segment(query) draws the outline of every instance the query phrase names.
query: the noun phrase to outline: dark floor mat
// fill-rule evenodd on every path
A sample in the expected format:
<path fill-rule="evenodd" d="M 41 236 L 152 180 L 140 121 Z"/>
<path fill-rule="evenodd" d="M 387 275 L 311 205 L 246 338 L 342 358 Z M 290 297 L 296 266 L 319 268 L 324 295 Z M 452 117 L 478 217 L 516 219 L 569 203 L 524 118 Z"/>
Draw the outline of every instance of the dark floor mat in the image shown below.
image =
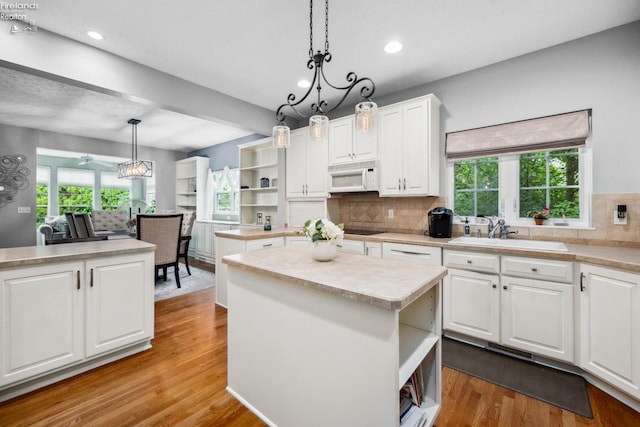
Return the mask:
<path fill-rule="evenodd" d="M 593 418 L 586 381 L 580 376 L 515 358 L 482 348 L 443 337 L 442 356 L 443 365 L 545 402 L 588 418 Z"/>

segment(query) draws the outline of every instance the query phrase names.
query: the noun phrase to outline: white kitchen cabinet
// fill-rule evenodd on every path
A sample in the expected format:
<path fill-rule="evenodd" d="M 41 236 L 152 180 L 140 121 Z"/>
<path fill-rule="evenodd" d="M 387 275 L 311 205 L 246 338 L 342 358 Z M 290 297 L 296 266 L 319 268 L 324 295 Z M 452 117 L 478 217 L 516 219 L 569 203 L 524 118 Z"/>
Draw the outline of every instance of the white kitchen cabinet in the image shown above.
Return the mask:
<path fill-rule="evenodd" d="M 364 243 L 365 255 L 368 256 L 378 258 L 382 258 L 382 243 L 380 242 L 366 242 Z"/>
<path fill-rule="evenodd" d="M 357 240 L 343 239 L 341 243 L 338 246 L 338 251 L 359 254 L 364 255 L 365 251 L 364 242 Z"/>
<path fill-rule="evenodd" d="M 570 362 L 574 362 L 574 336 L 573 285 L 569 284 L 513 277 L 501 275 L 501 343 L 505 345 L 541 355 Z"/>
<path fill-rule="evenodd" d="M 580 367 L 634 397 L 640 400 L 640 275 L 582 263 L 580 270 L 580 344 Z"/>
<path fill-rule="evenodd" d="M 537 354 L 569 362 L 574 362 L 573 262 L 482 253 L 478 252 L 445 250 L 443 259 L 450 272 L 444 280 L 444 328 L 452 331 Z"/>
<path fill-rule="evenodd" d="M 195 258 L 206 262 L 213 263 L 215 258 L 214 252 L 213 233 L 212 223 L 200 221 L 196 221 L 194 224 L 193 233 L 195 236 Z"/>
<path fill-rule="evenodd" d="M 329 124 L 329 138 L 328 142 L 329 160 L 330 165 L 358 161 L 377 159 L 377 132 L 362 133 L 355 130 L 355 120 L 353 115 L 339 119 L 331 120 Z"/>
<path fill-rule="evenodd" d="M 84 264 L 80 262 L 67 262 L 54 265 L 32 267 L 28 269 L 20 268 L 0 272 L 0 305 L 2 312 L 0 335 L 0 387 L 60 368 L 84 359 Z"/>
<path fill-rule="evenodd" d="M 281 247 L 285 245 L 285 237 L 278 237 L 248 240 L 236 239 L 216 236 L 215 241 L 216 247 L 215 251 L 216 259 L 216 304 L 227 308 L 228 266 L 222 262 L 222 257 L 228 255 L 244 253 L 259 250 L 263 250 L 271 248 Z"/>
<path fill-rule="evenodd" d="M 325 142 L 310 141 L 308 128 L 303 128 L 292 131 L 290 135 L 290 146 L 286 151 L 286 192 L 287 198 L 316 198 L 327 197 L 328 193 L 328 144 Z"/>
<path fill-rule="evenodd" d="M 85 357 L 91 357 L 111 351 L 153 336 L 154 300 L 153 257 L 141 255 L 109 257 L 87 261 L 85 273 L 87 284 L 85 288 L 86 306 L 86 326 Z"/>
<path fill-rule="evenodd" d="M 406 259 L 421 262 L 428 265 L 442 265 L 442 249 L 439 247 L 415 245 L 413 244 L 406 244 L 387 242 L 382 242 L 382 258 L 389 258 Z"/>
<path fill-rule="evenodd" d="M 154 333 L 154 253 L 149 250 L 145 252 L 114 256 L 99 256 L 83 261 L 62 262 L 36 266 L 30 265 L 0 271 L 0 401 L 5 400 L 148 348 Z"/>
<path fill-rule="evenodd" d="M 378 141 L 380 156 L 380 196 L 434 196 L 439 195 L 439 147 L 440 143 L 439 132 L 439 112 L 440 102 L 433 94 L 419 98 L 379 108 Z"/>

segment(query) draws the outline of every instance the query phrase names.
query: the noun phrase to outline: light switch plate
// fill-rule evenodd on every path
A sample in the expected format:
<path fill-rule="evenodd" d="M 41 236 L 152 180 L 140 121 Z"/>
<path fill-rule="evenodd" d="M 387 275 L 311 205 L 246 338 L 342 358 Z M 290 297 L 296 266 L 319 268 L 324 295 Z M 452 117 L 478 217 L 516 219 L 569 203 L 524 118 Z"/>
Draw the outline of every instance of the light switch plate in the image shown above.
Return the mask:
<path fill-rule="evenodd" d="M 625 217 L 623 218 L 618 218 L 618 211 L 616 210 L 614 210 L 613 215 L 613 221 L 614 225 L 627 225 L 627 223 L 628 213 L 625 213 Z"/>
<path fill-rule="evenodd" d="M 388 218 L 394 218 L 394 211 L 393 209 L 389 209 L 388 212 Z"/>
<path fill-rule="evenodd" d="M 29 206 L 25 206 L 27 207 L 18 207 L 17 209 L 17 213 L 20 214 L 26 214 L 31 213 L 31 207 Z"/>

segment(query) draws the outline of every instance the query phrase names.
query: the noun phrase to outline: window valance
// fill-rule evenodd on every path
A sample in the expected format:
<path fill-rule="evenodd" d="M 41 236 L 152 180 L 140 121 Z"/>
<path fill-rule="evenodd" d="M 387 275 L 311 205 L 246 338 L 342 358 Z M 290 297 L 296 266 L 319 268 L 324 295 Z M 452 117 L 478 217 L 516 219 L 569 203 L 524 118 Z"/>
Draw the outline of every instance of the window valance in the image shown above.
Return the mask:
<path fill-rule="evenodd" d="M 526 120 L 462 131 L 447 133 L 446 138 L 446 157 L 450 160 L 494 156 L 505 154 L 520 153 L 536 151 L 563 149 L 583 146 L 589 134 L 591 109 L 580 111 Z"/>

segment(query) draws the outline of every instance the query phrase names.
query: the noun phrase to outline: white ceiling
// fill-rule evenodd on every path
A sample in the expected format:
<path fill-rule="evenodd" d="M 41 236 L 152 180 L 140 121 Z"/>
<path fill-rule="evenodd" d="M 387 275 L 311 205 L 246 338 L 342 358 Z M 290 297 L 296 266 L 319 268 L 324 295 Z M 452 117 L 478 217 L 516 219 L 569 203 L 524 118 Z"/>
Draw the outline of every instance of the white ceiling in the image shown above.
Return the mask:
<path fill-rule="evenodd" d="M 99 1 L 49 0 L 38 4 L 38 9 L 28 14 L 38 27 L 96 47 L 245 101 L 275 111 L 291 91 L 301 97 L 305 91 L 296 87 L 297 80 L 312 77 L 306 67 L 309 45 L 309 4 L 303 1 L 277 0 L 208 1 L 128 0 Z M 333 58 L 324 71 L 333 84 L 343 85 L 347 72 L 354 71 L 361 77 L 371 77 L 376 83 L 375 98 L 565 42 L 640 19 L 640 0 L 446 0 L 360 0 L 333 1 L 329 5 L 329 44 Z M 121 98 L 100 94 L 8 70 L 0 72 L 0 122 L 124 142 L 130 141 L 127 124 L 110 112 L 127 111 L 131 117 L 145 118 L 139 128 L 139 144 L 188 151 L 247 135 L 248 131 L 135 103 Z M 324 2 L 316 1 L 314 9 L 315 50 L 322 49 L 324 32 Z M 392 39 L 400 40 L 405 47 L 400 53 L 389 55 L 383 52 L 384 43 Z M 106 38 L 101 41 L 90 40 L 84 33 L 89 29 L 100 31 Z"/>

